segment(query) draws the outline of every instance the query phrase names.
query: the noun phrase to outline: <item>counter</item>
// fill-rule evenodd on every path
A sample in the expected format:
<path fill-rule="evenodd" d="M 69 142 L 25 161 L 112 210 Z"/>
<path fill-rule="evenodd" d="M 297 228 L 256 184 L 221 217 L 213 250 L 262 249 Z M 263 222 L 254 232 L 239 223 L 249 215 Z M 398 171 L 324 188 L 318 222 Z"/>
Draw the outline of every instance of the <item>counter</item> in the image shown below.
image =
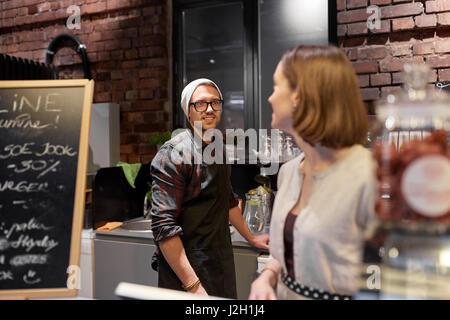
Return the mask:
<path fill-rule="evenodd" d="M 115 289 L 120 282 L 127 282 L 152 286 L 157 286 L 158 278 L 158 273 L 151 268 L 151 259 L 156 249 L 152 231 L 136 231 L 126 230 L 118 228 L 110 231 L 94 231 L 95 236 L 94 241 L 94 298 L 99 299 L 118 299 L 114 294 Z M 250 291 L 250 285 L 257 275 L 257 271 L 262 267 L 258 263 L 258 257 L 267 257 L 268 253 L 267 250 L 259 249 L 252 246 L 232 227 L 232 240 L 236 274 L 238 299 L 247 299 Z"/>
<path fill-rule="evenodd" d="M 109 231 L 100 231 L 98 230 L 94 231 L 97 237 L 101 238 L 105 236 L 119 237 L 141 239 L 146 239 L 153 240 L 153 233 L 150 231 L 144 231 L 126 230 L 119 228 Z M 240 248 L 246 248 L 252 250 L 256 252 L 268 254 L 268 250 L 256 248 L 249 244 L 234 228 L 235 227 L 230 227 L 232 243 L 233 247 Z"/>

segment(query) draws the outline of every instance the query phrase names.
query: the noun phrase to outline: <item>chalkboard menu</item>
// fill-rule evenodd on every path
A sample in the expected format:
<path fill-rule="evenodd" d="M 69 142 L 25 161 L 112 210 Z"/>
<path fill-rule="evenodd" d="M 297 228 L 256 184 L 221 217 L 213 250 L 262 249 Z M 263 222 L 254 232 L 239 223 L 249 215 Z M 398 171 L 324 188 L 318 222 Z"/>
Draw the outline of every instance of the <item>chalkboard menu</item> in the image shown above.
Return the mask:
<path fill-rule="evenodd" d="M 93 82 L 88 80 L 50 80 L 48 81 L 0 81 L 0 297 L 56 297 L 77 295 L 80 274 L 79 267 L 81 235 L 84 207 L 90 116 L 92 102 Z"/>

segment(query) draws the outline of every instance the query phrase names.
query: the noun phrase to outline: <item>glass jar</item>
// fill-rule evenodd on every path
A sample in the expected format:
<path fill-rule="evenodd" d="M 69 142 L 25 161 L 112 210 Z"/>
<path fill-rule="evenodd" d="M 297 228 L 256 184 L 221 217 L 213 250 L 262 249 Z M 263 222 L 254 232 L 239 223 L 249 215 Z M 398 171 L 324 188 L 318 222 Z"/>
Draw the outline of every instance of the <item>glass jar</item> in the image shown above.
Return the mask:
<path fill-rule="evenodd" d="M 447 224 L 450 222 L 450 150 L 449 146 L 450 118 L 450 97 L 445 93 L 436 89 L 427 89 L 427 82 L 430 70 L 425 64 L 406 64 L 404 70 L 405 90 L 397 94 L 391 94 L 378 104 L 376 111 L 380 129 L 377 141 L 373 145 L 373 153 L 378 164 L 377 175 L 379 182 L 379 194 L 376 204 L 376 211 L 380 220 L 409 225 L 415 222 L 439 222 Z"/>
<path fill-rule="evenodd" d="M 362 290 L 378 291 L 381 299 L 423 299 L 450 299 L 450 149 L 449 145 L 450 119 L 450 97 L 446 93 L 427 87 L 430 69 L 425 65 L 409 65 L 404 66 L 405 89 L 395 94 L 391 94 L 377 104 L 376 111 L 379 130 L 371 135 L 373 155 L 377 162 L 378 193 L 375 208 L 379 223 L 372 237 L 365 243 L 364 268 L 363 274 L 368 278 Z"/>

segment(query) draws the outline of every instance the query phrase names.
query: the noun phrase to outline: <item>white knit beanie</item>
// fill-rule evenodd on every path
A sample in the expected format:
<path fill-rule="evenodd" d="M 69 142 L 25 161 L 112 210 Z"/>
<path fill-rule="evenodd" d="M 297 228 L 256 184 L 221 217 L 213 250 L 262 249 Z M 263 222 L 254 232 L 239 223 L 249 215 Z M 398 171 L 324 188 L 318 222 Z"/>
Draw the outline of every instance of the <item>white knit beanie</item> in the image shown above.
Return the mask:
<path fill-rule="evenodd" d="M 221 99 L 223 99 L 221 92 L 217 85 L 212 81 L 208 79 L 204 78 L 200 78 L 193 81 L 188 84 L 183 90 L 181 96 L 181 107 L 185 114 L 188 119 L 189 119 L 189 103 L 193 93 L 198 86 L 203 84 L 208 83 L 212 84 L 217 90 Z"/>

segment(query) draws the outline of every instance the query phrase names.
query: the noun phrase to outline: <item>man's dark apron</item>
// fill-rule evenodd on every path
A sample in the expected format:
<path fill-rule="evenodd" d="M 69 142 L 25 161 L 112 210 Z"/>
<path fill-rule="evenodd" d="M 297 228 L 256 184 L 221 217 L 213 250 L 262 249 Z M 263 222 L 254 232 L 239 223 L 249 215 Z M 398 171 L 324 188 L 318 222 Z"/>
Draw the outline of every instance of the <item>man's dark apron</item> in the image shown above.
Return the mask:
<path fill-rule="evenodd" d="M 227 166 L 223 164 L 216 164 L 208 165 L 202 164 L 202 181 L 209 181 L 208 186 L 203 189 L 197 197 L 184 205 L 184 209 L 177 219 L 184 233 L 180 237 L 183 243 L 189 261 L 200 280 L 208 295 L 237 299 L 234 261 L 229 226 L 229 198 L 231 190 Z M 181 290 L 181 282 L 166 261 L 161 252 L 159 256 L 159 287 L 172 289 Z"/>

